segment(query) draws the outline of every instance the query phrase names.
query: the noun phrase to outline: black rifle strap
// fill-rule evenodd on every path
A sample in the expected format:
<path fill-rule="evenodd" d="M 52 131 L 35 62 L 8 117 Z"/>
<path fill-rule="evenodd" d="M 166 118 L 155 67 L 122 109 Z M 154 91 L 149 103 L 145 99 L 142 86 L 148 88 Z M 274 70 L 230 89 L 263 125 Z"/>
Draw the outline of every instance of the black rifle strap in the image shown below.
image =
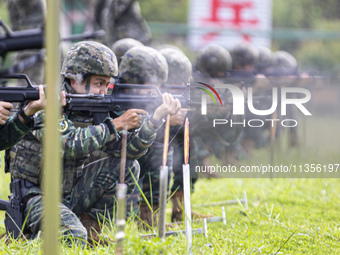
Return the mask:
<path fill-rule="evenodd" d="M 5 156 L 4 154 L 5 164 L 4 171 L 5 173 L 9 173 L 10 171 L 10 167 L 9 169 L 10 163 L 10 149 L 6 149 L 8 150 L 5 150 Z"/>

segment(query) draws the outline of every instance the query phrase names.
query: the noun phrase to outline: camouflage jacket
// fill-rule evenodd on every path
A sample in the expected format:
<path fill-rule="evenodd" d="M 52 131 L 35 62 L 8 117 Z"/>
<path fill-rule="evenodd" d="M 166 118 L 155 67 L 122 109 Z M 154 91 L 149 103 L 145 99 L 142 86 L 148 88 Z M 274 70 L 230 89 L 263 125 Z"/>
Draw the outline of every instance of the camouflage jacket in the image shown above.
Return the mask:
<path fill-rule="evenodd" d="M 0 150 L 8 149 L 14 145 L 30 130 L 32 130 L 33 125 L 31 126 L 27 126 L 20 121 L 18 117 L 18 113 L 16 113 L 13 117 L 8 120 L 5 125 L 0 125 Z"/>
<path fill-rule="evenodd" d="M 73 185 L 77 178 L 82 175 L 82 171 L 86 165 L 99 159 L 108 156 L 120 157 L 121 143 L 121 135 L 116 130 L 111 118 L 107 118 L 104 122 L 96 126 L 88 125 L 85 127 L 76 127 L 74 122 L 68 119 L 65 114 L 59 121 L 59 128 L 61 132 L 61 155 L 63 159 L 63 193 L 66 194 L 70 192 Z M 42 121 L 45 113 L 41 112 L 35 117 L 35 127 L 38 128 L 30 132 L 18 143 L 10 150 L 10 170 L 13 177 L 26 179 L 34 183 L 39 185 L 42 177 L 41 171 L 42 155 L 42 148 L 41 144 L 44 133 L 44 127 Z M 156 138 L 156 130 L 152 128 L 144 121 L 139 129 L 132 132 L 128 132 L 127 149 L 127 158 L 132 159 L 137 159 L 146 153 L 148 149 Z"/>

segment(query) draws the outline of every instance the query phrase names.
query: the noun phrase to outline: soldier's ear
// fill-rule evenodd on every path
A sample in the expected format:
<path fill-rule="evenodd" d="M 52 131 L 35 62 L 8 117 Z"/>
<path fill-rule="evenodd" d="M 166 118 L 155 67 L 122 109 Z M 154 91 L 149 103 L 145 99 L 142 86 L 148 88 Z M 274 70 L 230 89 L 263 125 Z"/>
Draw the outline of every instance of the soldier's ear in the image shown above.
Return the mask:
<path fill-rule="evenodd" d="M 71 79 L 70 80 L 70 84 L 73 89 L 75 89 L 75 80 Z"/>

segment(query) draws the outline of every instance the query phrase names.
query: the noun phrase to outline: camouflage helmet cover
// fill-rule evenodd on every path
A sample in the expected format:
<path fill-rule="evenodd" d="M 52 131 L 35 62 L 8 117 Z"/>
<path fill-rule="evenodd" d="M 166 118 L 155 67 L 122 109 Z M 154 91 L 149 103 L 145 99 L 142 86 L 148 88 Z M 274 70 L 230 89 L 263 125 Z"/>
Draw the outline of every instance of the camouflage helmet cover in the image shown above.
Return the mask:
<path fill-rule="evenodd" d="M 102 75 L 107 76 L 114 77 L 118 75 L 118 66 L 116 57 L 112 50 L 100 43 L 92 41 L 81 41 L 71 46 L 65 55 L 61 70 L 61 74 L 66 78 L 77 80 L 82 80 L 84 76 L 89 74 Z"/>
<path fill-rule="evenodd" d="M 189 82 L 192 74 L 192 65 L 189 59 L 180 51 L 173 48 L 164 48 L 159 51 L 165 58 L 168 64 L 169 69 L 167 83 L 170 84 L 179 84 Z"/>
<path fill-rule="evenodd" d="M 221 46 L 215 44 L 211 44 L 211 45 L 206 46 L 202 49 L 200 51 L 197 59 L 196 66 L 199 71 L 203 73 L 206 73 L 212 76 L 213 76 L 221 72 L 226 72 L 231 69 L 232 63 L 232 59 L 230 54 L 226 49 Z"/>
<path fill-rule="evenodd" d="M 262 71 L 270 67 L 275 64 L 276 60 L 276 58 L 273 52 L 267 47 L 266 47 L 261 46 L 257 48 L 258 50 L 259 56 L 258 61 L 256 65 L 256 68 L 258 71 Z"/>
<path fill-rule="evenodd" d="M 112 44 L 112 47 L 111 47 L 117 58 L 118 62 L 120 62 L 121 57 L 130 49 L 136 46 L 143 46 L 143 44 L 139 41 L 132 38 L 124 38 L 122 39 L 121 39 Z"/>
<path fill-rule="evenodd" d="M 298 64 L 297 61 L 294 56 L 289 53 L 285 51 L 278 51 L 274 53 L 274 55 L 276 59 L 276 64 L 278 68 L 293 70 L 298 68 Z"/>
<path fill-rule="evenodd" d="M 156 47 L 154 47 L 156 50 L 161 51 L 161 50 L 170 48 L 178 51 L 184 54 L 184 52 L 178 47 L 174 45 L 170 44 L 162 44 Z"/>
<path fill-rule="evenodd" d="M 155 84 L 161 84 L 167 81 L 168 73 L 168 65 L 166 60 L 161 53 L 154 49 L 150 47 L 144 46 L 136 46 L 126 52 L 123 56 L 119 66 L 119 75 L 125 82 L 133 84 L 142 84 L 146 83 Z"/>
<path fill-rule="evenodd" d="M 230 53 L 233 61 L 233 68 L 236 69 L 243 68 L 249 65 L 256 65 L 259 57 L 259 53 L 257 49 L 252 45 L 248 43 L 240 43 L 231 49 Z"/>

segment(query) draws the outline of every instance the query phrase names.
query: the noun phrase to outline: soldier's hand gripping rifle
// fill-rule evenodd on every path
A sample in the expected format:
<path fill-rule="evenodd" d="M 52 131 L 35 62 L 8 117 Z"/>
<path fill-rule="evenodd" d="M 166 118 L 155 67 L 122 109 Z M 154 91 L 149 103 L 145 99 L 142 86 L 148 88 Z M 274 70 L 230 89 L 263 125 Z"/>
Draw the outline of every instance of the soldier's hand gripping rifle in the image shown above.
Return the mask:
<path fill-rule="evenodd" d="M 78 111 L 83 111 L 93 115 L 94 123 L 96 125 L 102 122 L 105 118 L 111 116 L 108 114 L 130 109 L 144 109 L 150 114 L 159 106 L 163 103 L 162 95 L 157 86 L 153 85 L 127 84 L 115 84 L 111 95 L 95 94 L 66 94 L 67 102 L 64 111 L 68 116 L 71 112 Z M 188 108 L 190 104 L 189 93 L 184 93 L 180 95 L 175 95 L 174 98 L 178 98 L 183 108 Z M 145 93 L 140 93 L 142 91 Z"/>
<path fill-rule="evenodd" d="M 22 200 L 28 188 L 28 182 L 24 180 L 18 179 L 14 179 L 11 183 L 11 193 L 9 201 L 4 200 L 0 200 L 0 210 L 6 211 L 5 218 L 5 225 L 7 234 L 13 238 L 19 238 L 22 228 L 24 219 L 24 212 L 25 202 Z M 33 86 L 30 81 L 28 77 L 24 74 L 13 74 L 11 75 L 4 75 L 0 77 L 6 80 L 15 79 L 24 79 L 27 83 L 27 87 L 0 87 L 0 101 L 13 102 L 17 102 L 22 103 L 28 101 L 39 100 L 39 92 L 38 88 Z"/>

